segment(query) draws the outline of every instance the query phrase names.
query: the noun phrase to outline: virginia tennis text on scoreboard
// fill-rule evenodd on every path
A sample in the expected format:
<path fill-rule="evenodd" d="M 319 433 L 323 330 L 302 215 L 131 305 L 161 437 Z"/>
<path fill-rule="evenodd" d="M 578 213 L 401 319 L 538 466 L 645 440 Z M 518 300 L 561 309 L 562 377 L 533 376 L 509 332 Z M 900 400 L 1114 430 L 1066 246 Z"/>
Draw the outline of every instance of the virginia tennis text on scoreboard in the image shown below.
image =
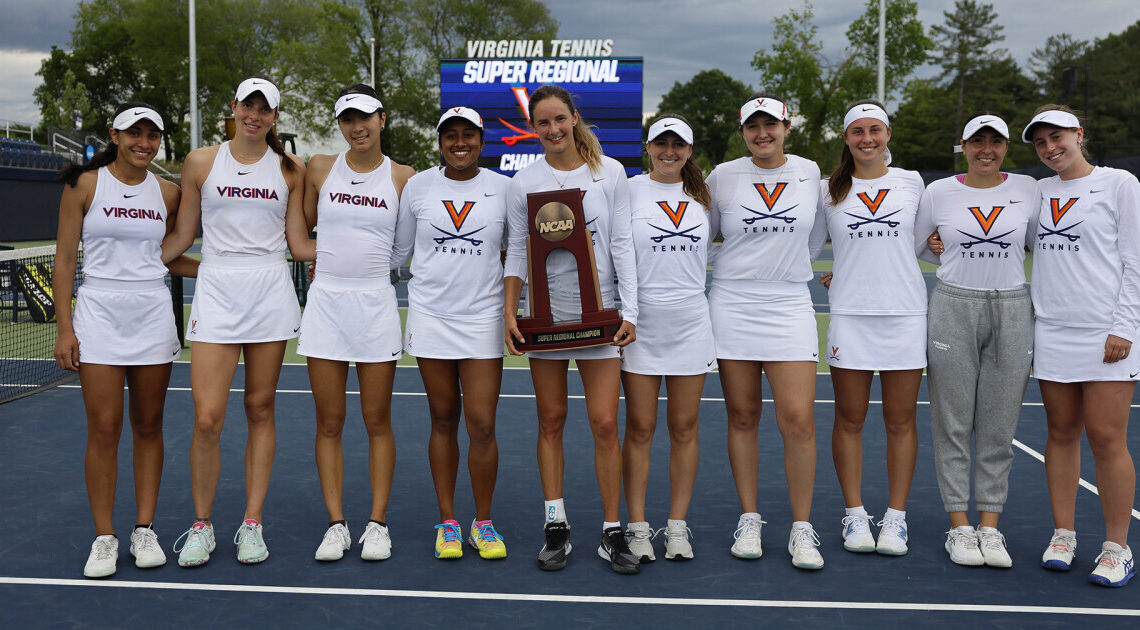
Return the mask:
<path fill-rule="evenodd" d="M 608 57 L 612 55 L 613 39 L 592 39 L 588 40 L 550 40 L 549 54 L 546 54 L 546 40 L 467 40 L 467 57 L 472 58 L 486 57 L 503 58 L 519 57 L 523 58 L 546 57 Z"/>

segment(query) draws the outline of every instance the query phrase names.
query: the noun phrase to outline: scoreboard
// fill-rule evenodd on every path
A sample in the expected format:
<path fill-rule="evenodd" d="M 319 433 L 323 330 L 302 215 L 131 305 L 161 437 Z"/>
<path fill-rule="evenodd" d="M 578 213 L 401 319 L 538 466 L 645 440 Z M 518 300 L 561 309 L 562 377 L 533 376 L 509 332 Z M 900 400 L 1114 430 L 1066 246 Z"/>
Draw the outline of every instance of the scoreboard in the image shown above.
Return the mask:
<path fill-rule="evenodd" d="M 462 106 L 473 108 L 483 116 L 485 144 L 479 165 L 510 176 L 542 156 L 541 145 L 529 125 L 528 96 L 541 85 L 557 84 L 570 92 L 582 117 L 592 125 L 606 155 L 619 161 L 630 176 L 642 173 L 642 119 L 643 59 L 639 57 L 602 57 L 576 58 L 559 57 L 555 58 L 497 58 L 445 59 L 440 62 L 440 87 L 441 113 L 448 108 Z"/>

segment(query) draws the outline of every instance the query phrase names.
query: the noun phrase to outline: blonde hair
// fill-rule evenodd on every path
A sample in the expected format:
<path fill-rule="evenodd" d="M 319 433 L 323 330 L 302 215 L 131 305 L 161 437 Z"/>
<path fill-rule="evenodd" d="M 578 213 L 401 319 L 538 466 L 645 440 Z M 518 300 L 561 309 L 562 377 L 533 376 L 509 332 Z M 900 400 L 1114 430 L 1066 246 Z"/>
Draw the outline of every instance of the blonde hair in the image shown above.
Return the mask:
<path fill-rule="evenodd" d="M 603 153 L 600 143 L 593 131 L 594 126 L 589 124 L 581 116 L 574 104 L 571 94 L 562 87 L 555 85 L 544 85 L 539 88 L 531 95 L 528 107 L 530 116 L 533 121 L 536 104 L 541 101 L 551 97 L 556 98 L 565 104 L 572 115 L 578 114 L 579 121 L 573 128 L 573 137 L 576 149 L 589 167 L 591 171 L 595 173 L 601 171 Z"/>

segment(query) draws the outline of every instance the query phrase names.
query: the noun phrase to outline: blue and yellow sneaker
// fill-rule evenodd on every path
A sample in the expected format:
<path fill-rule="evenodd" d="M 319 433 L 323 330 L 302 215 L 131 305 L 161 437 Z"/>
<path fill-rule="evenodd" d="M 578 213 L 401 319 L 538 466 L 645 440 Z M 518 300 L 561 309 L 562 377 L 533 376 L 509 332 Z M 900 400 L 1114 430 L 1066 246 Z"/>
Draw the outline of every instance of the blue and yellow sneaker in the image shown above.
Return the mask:
<path fill-rule="evenodd" d="M 457 559 L 462 557 L 463 553 L 461 528 L 457 521 L 453 520 L 447 520 L 440 524 L 436 525 L 437 535 L 435 546 L 435 557 L 442 559 Z"/>
<path fill-rule="evenodd" d="M 259 521 L 247 518 L 235 533 L 234 542 L 237 546 L 237 561 L 247 564 L 259 563 L 267 559 L 269 554 L 262 533 L 262 526 Z"/>
<path fill-rule="evenodd" d="M 506 558 L 507 552 L 503 538 L 495 529 L 490 519 L 483 521 L 473 521 L 468 540 L 472 547 L 478 551 L 481 558 L 490 560 Z"/>

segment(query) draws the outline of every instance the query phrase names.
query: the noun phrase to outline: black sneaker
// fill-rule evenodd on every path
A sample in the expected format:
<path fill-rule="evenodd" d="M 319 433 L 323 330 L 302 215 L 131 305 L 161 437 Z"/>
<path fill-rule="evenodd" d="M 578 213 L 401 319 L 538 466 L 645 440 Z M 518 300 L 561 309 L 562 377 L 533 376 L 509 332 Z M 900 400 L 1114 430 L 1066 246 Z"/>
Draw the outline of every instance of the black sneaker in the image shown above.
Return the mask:
<path fill-rule="evenodd" d="M 639 559 L 631 552 L 621 527 L 612 527 L 603 531 L 598 551 L 600 557 L 610 562 L 613 571 L 624 574 L 635 574 L 639 572 Z"/>
<path fill-rule="evenodd" d="M 570 536 L 570 526 L 565 522 L 548 522 L 544 528 L 545 543 L 538 556 L 539 569 L 550 571 L 561 570 L 566 566 L 567 558 L 571 551 Z"/>

